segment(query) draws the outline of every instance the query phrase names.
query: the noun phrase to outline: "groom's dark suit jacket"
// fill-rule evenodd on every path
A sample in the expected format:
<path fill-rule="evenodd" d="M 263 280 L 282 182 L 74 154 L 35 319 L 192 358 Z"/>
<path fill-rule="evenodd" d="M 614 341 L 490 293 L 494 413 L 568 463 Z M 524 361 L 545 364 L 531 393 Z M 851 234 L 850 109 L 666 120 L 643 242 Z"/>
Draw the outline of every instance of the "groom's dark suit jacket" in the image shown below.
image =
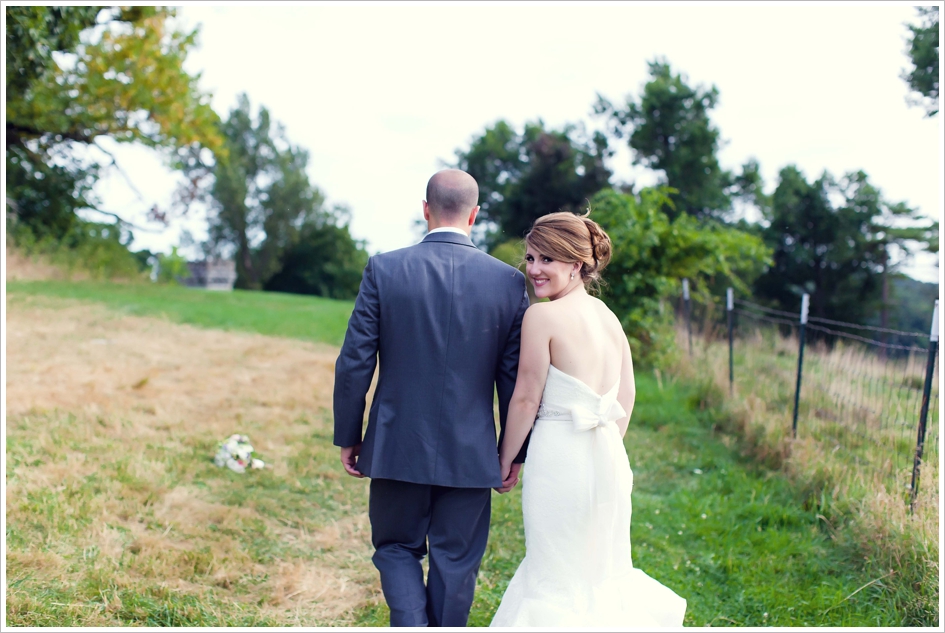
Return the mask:
<path fill-rule="evenodd" d="M 528 303 L 523 273 L 476 249 L 467 236 L 449 232 L 431 233 L 417 245 L 371 257 L 364 271 L 362 283 L 335 369 L 334 406 L 334 445 L 345 447 L 361 443 L 365 401 L 378 361 L 379 375 L 357 466 L 358 470 L 369 477 L 454 487 L 498 487 L 501 483 L 493 410 L 494 392 L 498 394 L 500 426 L 503 431 L 517 373 L 521 322 Z M 524 460 L 524 449 L 516 461 Z"/>

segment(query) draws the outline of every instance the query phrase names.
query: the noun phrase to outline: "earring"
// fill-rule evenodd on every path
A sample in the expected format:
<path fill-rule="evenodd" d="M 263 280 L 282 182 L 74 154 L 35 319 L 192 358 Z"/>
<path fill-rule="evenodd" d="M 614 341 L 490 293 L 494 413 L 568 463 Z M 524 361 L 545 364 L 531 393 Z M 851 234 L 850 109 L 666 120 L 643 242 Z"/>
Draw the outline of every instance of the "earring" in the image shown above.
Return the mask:
<path fill-rule="evenodd" d="M 573 280 L 574 278 L 574 272 L 572 272 L 570 276 L 570 279 Z"/>

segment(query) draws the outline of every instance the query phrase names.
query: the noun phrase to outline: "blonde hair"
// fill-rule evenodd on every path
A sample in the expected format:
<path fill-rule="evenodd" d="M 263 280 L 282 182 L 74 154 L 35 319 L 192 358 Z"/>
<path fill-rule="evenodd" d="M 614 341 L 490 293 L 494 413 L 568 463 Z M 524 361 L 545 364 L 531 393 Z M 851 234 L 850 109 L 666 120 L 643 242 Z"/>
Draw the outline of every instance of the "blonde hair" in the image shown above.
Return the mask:
<path fill-rule="evenodd" d="M 597 223 L 588 217 L 590 209 L 583 217 L 570 212 L 559 212 L 548 214 L 537 219 L 525 237 L 526 243 L 553 260 L 569 263 L 582 263 L 580 274 L 587 290 L 593 293 L 599 292 L 601 281 L 601 271 L 609 263 L 612 253 L 612 245 L 609 236 Z"/>

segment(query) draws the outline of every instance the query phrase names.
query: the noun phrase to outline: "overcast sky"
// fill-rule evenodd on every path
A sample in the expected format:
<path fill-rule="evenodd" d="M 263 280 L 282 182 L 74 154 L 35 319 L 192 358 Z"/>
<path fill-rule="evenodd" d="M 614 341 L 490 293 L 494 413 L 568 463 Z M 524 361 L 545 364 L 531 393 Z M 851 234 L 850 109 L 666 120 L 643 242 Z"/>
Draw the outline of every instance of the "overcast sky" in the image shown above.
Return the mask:
<path fill-rule="evenodd" d="M 187 68 L 202 74 L 201 87 L 213 94 L 212 107 L 225 118 L 241 91 L 285 125 L 290 140 L 310 151 L 309 176 L 331 202 L 345 202 L 353 211 L 352 231 L 373 253 L 408 246 L 419 239 L 412 222 L 419 217 L 427 179 L 484 128 L 502 117 L 516 126 L 541 118 L 551 127 L 582 121 L 591 128 L 602 125 L 590 114 L 597 92 L 620 104 L 627 94 L 639 95 L 647 78 L 647 62 L 661 55 L 692 84 L 716 85 L 720 103 L 711 115 L 725 142 L 719 155 L 723 168 L 736 169 L 749 157 L 757 157 L 770 192 L 782 167 L 793 162 L 813 181 L 826 169 L 836 175 L 862 168 L 890 201 L 905 201 L 931 217 L 943 216 L 943 117 L 925 118 L 922 108 L 906 106 L 907 87 L 899 76 L 907 64 L 905 22 L 915 22 L 916 10 L 908 3 L 717 4 L 689 3 L 603 3 L 347 4 L 187 5 L 178 10 L 184 24 L 200 26 L 199 47 L 188 57 Z M 150 150 L 122 147 L 119 160 L 144 197 L 141 202 L 116 174 L 99 184 L 104 206 L 140 223 L 152 202 L 167 206 L 176 179 Z M 136 246 L 168 251 L 185 226 L 199 239 L 205 236 L 205 219 L 198 212 L 157 235 L 137 233 Z M 611 160 L 616 180 L 653 184 L 654 174 L 630 166 L 630 152 L 625 147 Z M 927 281 L 938 280 L 935 255 L 918 259 L 906 272 Z"/>

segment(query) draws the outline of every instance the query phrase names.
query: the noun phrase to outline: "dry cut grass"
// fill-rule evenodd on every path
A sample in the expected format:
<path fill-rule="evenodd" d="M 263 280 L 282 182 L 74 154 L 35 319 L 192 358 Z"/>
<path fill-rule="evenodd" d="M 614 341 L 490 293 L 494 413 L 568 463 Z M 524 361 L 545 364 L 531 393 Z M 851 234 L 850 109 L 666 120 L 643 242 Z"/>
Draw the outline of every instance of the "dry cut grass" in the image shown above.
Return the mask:
<path fill-rule="evenodd" d="M 15 295 L 8 297 L 6 401 L 7 405 L 7 623 L 21 625 L 325 625 L 350 623 L 358 610 L 379 600 L 379 586 L 371 563 L 366 484 L 342 475 L 331 441 L 330 399 L 336 348 L 297 341 L 193 328 L 151 318 L 132 317 L 74 302 Z M 211 464 L 216 442 L 235 432 L 247 433 L 269 467 L 239 475 Z"/>

